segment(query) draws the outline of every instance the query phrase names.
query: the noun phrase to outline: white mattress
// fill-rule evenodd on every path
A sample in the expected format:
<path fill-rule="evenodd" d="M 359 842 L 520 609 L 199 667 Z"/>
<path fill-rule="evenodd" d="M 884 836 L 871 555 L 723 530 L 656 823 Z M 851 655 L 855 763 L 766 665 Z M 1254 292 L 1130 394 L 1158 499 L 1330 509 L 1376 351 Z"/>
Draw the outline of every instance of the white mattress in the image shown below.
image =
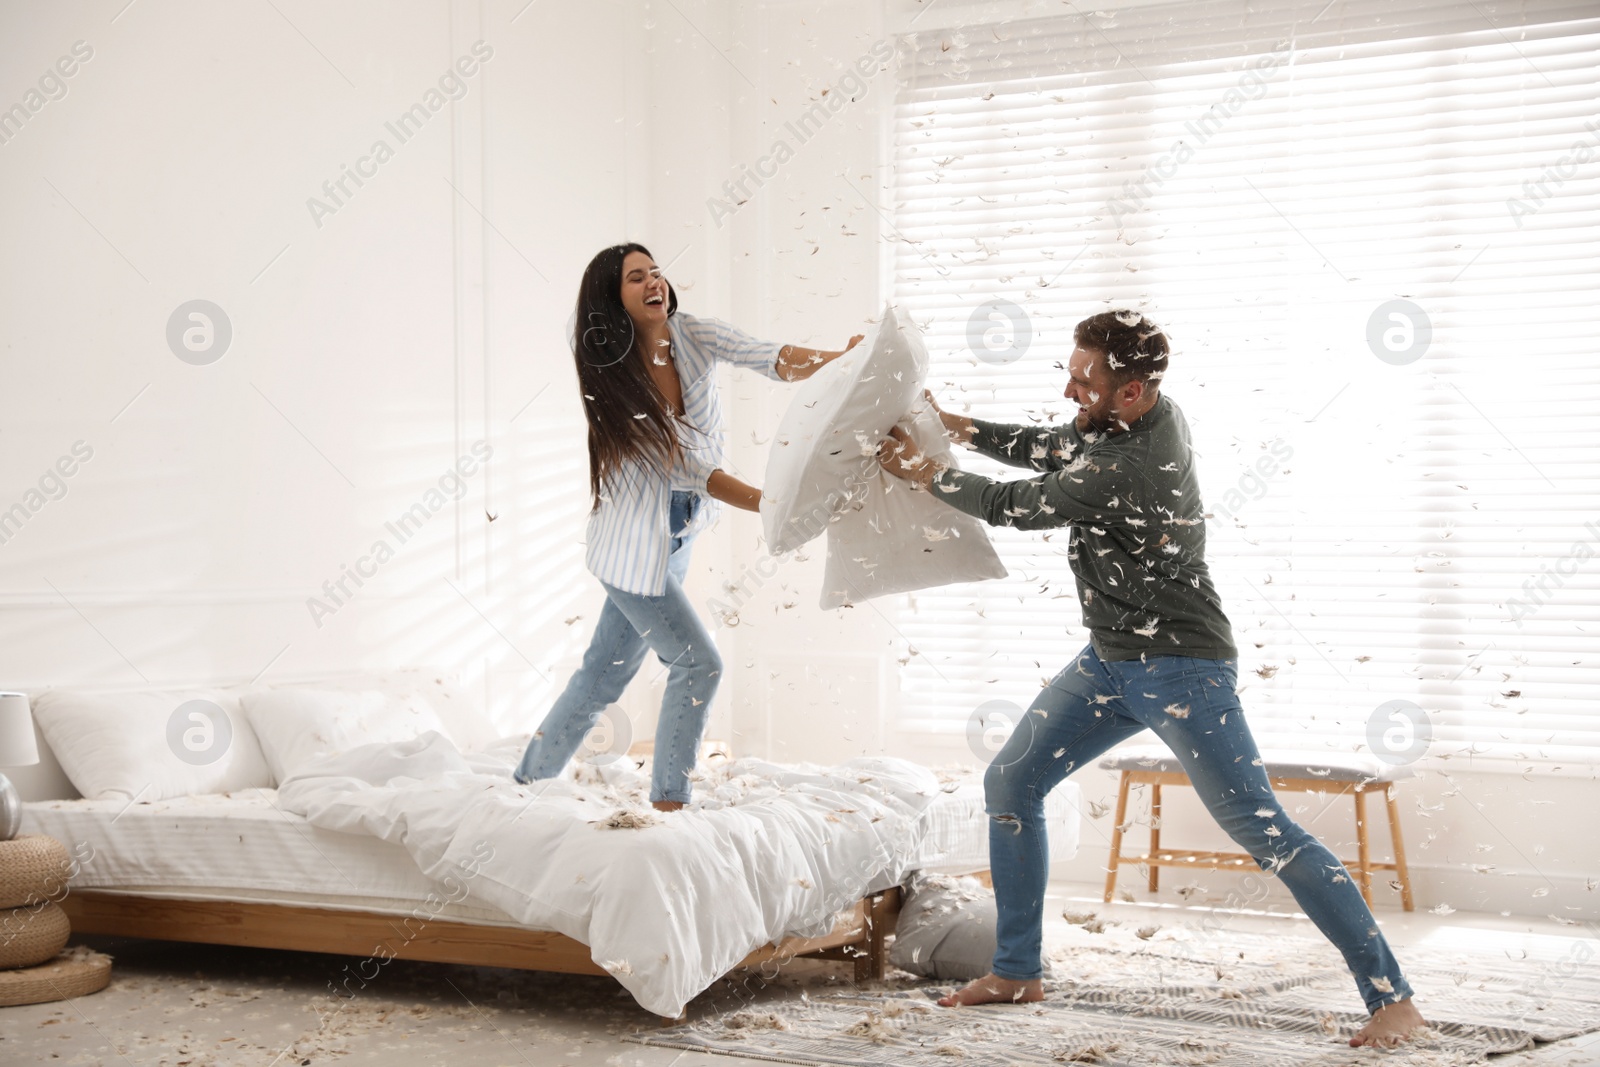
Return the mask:
<path fill-rule="evenodd" d="M 127 805 L 121 801 L 43 801 L 24 804 L 23 833 L 45 833 L 65 843 L 79 862 L 72 887 L 186 899 L 276 903 L 405 915 L 438 888 L 420 872 L 404 848 L 378 838 L 323 829 L 278 807 L 276 790 L 265 789 Z M 928 827 L 914 865 L 921 869 L 956 873 L 988 867 L 987 824 L 978 775 L 947 776 L 952 791 L 941 795 L 923 816 Z M 1070 858 L 1078 847 L 1080 792 L 1076 783 L 1066 782 L 1046 802 L 1052 859 Z M 445 904 L 439 916 L 486 924 L 516 925 L 503 911 L 464 902 Z"/>

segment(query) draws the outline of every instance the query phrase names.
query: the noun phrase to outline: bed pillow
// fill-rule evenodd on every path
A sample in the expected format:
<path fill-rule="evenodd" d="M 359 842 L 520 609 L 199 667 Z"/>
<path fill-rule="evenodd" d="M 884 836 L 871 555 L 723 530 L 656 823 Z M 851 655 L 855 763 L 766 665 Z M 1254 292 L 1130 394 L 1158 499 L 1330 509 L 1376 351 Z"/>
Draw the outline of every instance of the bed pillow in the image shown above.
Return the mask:
<path fill-rule="evenodd" d="M 828 609 L 883 596 L 952 584 L 1004 577 L 1008 574 L 992 545 L 984 523 L 877 467 L 861 493 L 853 497 L 828 528 L 827 558 L 820 607 Z M 936 412 L 919 398 L 910 418 L 901 424 L 920 449 L 932 459 L 955 466 L 954 452 Z"/>
<path fill-rule="evenodd" d="M 32 705 L 35 720 L 68 779 L 85 798 L 152 801 L 273 786 L 272 776 L 253 730 L 240 705 L 240 691 L 227 688 L 116 693 L 49 690 L 35 696 Z"/>
<path fill-rule="evenodd" d="M 907 412 L 920 392 L 927 370 L 927 354 L 918 329 L 904 312 L 890 305 L 862 342 L 800 383 L 770 447 L 760 507 L 765 536 L 771 553 L 791 552 L 821 534 L 852 490 L 878 469 L 874 455 L 881 439 Z"/>
<path fill-rule="evenodd" d="M 892 965 L 915 975 L 944 980 L 974 980 L 990 973 L 997 945 L 997 913 L 994 892 L 972 878 L 951 878 L 933 875 L 916 878 L 903 904 L 889 958 Z"/>
<path fill-rule="evenodd" d="M 244 711 L 253 726 L 272 774 L 279 783 L 327 758 L 368 743 L 406 741 L 432 730 L 450 737 L 436 713 L 419 693 L 397 698 L 377 689 L 275 689 L 246 693 L 242 698 Z"/>
<path fill-rule="evenodd" d="M 501 732 L 479 708 L 476 702 L 460 685 L 456 676 L 450 671 L 424 667 L 409 667 L 387 671 L 362 673 L 307 682 L 279 684 L 271 686 L 277 690 L 379 690 L 392 699 L 402 700 L 411 696 L 421 696 L 433 710 L 443 725 L 443 731 L 463 753 L 481 751 L 500 738 Z"/>

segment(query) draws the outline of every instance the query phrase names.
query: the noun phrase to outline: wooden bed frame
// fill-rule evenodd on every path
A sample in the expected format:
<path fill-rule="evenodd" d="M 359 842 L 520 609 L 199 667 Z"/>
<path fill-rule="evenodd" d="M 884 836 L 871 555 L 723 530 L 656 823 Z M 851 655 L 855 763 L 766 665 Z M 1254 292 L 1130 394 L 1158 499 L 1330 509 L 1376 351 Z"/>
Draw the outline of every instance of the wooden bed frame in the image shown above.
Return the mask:
<path fill-rule="evenodd" d="M 386 960 L 392 958 L 588 975 L 608 974 L 591 957 L 589 947 L 562 934 L 525 928 L 474 924 L 451 920 L 278 904 L 179 899 L 83 889 L 70 892 L 59 902 L 76 933 L 341 954 Z M 887 961 L 886 938 L 894 931 L 902 900 L 898 886 L 860 900 L 829 934 L 814 938 L 789 938 L 754 951 L 738 965 L 745 967 L 805 957 L 852 962 L 857 983 L 884 977 Z"/>
<path fill-rule="evenodd" d="M 562 934 L 523 927 L 486 925 L 439 918 L 284 904 L 179 899 L 91 889 L 73 890 L 56 902 L 68 915 L 74 933 L 327 953 L 381 959 L 393 958 L 585 975 L 608 975 L 592 958 L 589 946 Z M 887 939 L 895 930 L 903 898 L 897 886 L 859 900 L 829 934 L 813 938 L 789 938 L 751 952 L 735 969 L 774 963 L 779 965 L 800 957 L 851 962 L 857 983 L 884 978 L 887 966 Z M 701 744 L 701 760 L 731 759 L 728 743 L 709 739 Z M 653 741 L 633 744 L 627 756 L 643 761 L 653 753 Z"/>

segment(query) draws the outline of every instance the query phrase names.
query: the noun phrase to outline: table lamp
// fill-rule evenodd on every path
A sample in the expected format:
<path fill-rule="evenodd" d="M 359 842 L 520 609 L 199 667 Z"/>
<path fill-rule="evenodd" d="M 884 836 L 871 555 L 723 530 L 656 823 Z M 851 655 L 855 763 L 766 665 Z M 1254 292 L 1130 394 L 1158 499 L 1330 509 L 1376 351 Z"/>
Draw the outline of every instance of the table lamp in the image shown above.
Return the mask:
<path fill-rule="evenodd" d="M 0 692 L 0 768 L 38 764 L 39 759 L 28 697 L 24 693 Z M 4 774 L 0 772 L 0 841 L 12 840 L 20 830 L 22 811 L 20 796 L 14 785 Z"/>

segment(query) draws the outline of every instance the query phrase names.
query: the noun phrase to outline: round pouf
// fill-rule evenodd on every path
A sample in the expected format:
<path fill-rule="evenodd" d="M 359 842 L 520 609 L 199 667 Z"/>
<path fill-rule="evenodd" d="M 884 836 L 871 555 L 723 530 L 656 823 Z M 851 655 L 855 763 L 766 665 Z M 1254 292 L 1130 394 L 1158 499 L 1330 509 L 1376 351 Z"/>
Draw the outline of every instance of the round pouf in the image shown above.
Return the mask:
<path fill-rule="evenodd" d="M 46 963 L 37 966 L 0 972 L 0 1007 L 49 1002 L 77 997 L 97 992 L 106 987 L 110 978 L 112 959 L 108 956 L 80 946 L 67 951 Z"/>
<path fill-rule="evenodd" d="M 70 922 L 65 912 L 54 903 L 46 902 L 41 905 L 9 909 L 0 912 L 0 971 L 34 966 L 52 959 L 62 951 L 70 935 Z"/>
<path fill-rule="evenodd" d="M 71 873 L 70 857 L 64 844 L 48 835 L 26 834 L 0 842 L 0 909 L 18 907 L 57 897 L 66 889 Z"/>

